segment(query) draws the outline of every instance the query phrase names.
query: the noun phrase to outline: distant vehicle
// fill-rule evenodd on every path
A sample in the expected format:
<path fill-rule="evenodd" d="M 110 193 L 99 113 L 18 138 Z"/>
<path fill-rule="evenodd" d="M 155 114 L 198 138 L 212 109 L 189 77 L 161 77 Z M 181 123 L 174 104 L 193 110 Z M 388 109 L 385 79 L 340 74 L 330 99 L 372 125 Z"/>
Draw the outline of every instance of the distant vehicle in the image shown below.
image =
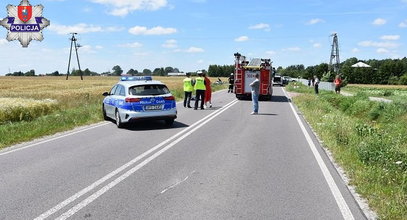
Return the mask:
<path fill-rule="evenodd" d="M 283 79 L 283 77 L 279 75 L 275 75 L 273 78 L 273 85 L 275 85 L 284 86 Z"/>
<path fill-rule="evenodd" d="M 152 76 L 144 76 L 140 77 L 121 77 L 119 82 L 114 85 L 110 92 L 103 93 L 104 98 L 102 106 L 103 116 L 105 120 L 114 119 L 118 128 L 123 127 L 126 123 L 141 120 L 164 120 L 168 126 L 172 126 L 177 116 L 177 112 L 175 99 L 165 84 L 159 81 L 152 80 Z"/>
<path fill-rule="evenodd" d="M 288 85 L 289 83 L 290 81 L 291 83 L 291 78 L 288 76 L 282 76 L 283 84 L 284 85 Z"/>

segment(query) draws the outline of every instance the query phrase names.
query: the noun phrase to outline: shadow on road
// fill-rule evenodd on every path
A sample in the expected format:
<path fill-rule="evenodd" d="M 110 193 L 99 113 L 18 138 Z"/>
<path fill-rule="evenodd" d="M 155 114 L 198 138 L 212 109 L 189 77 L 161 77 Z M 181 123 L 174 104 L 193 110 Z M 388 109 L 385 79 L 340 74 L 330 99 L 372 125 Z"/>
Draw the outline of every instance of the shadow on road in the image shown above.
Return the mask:
<path fill-rule="evenodd" d="M 279 114 L 267 113 L 259 113 L 256 115 L 260 115 L 271 116 L 276 116 Z"/>
<path fill-rule="evenodd" d="M 164 121 L 162 120 L 153 120 L 151 121 L 142 121 L 134 122 L 126 124 L 125 125 L 123 128 L 124 129 L 132 131 L 137 131 L 152 130 L 156 130 L 171 129 L 188 127 L 189 125 L 179 122 L 175 120 L 173 125 L 171 126 L 166 125 Z M 112 120 L 112 124 L 116 122 Z"/>
<path fill-rule="evenodd" d="M 272 96 L 272 98 L 271 102 L 290 102 L 290 100 L 285 96 Z"/>

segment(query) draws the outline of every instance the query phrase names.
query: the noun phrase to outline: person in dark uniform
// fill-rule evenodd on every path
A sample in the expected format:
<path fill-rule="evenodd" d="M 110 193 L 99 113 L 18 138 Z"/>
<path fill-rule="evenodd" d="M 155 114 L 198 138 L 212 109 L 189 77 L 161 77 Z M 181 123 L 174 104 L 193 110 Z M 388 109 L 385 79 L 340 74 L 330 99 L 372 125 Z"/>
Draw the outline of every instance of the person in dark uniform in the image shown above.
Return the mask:
<path fill-rule="evenodd" d="M 190 102 L 192 95 L 193 90 L 193 86 L 192 79 L 190 77 L 191 74 L 187 72 L 186 77 L 183 81 L 184 93 L 184 101 L 183 103 L 184 107 L 193 108 L 190 106 Z"/>
<path fill-rule="evenodd" d="M 228 93 L 233 93 L 234 81 L 234 77 L 233 73 L 231 73 L 229 79 L 228 78 L 229 86 Z"/>

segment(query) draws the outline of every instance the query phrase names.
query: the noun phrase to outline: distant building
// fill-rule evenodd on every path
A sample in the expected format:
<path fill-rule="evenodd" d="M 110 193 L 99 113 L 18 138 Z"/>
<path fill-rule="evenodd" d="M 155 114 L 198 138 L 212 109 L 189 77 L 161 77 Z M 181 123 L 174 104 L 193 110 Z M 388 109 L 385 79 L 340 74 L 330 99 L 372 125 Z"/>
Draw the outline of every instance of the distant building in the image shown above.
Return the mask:
<path fill-rule="evenodd" d="M 182 72 L 177 73 L 173 72 L 172 74 L 171 72 L 167 74 L 169 75 L 167 76 L 186 76 L 186 73 Z"/>

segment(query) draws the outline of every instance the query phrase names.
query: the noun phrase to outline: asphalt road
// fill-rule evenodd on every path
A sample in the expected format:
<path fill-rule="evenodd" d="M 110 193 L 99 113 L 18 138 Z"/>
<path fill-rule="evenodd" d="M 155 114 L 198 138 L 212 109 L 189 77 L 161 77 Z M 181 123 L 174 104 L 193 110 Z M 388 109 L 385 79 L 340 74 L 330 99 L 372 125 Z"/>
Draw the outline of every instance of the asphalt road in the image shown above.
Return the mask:
<path fill-rule="evenodd" d="M 113 122 L 105 122 L 6 149 L 0 152 L 0 219 L 201 219 L 366 219 L 351 194 L 308 127 L 284 94 L 283 89 L 275 86 L 273 101 L 260 102 L 260 115 L 250 115 L 252 106 L 250 101 L 237 101 L 233 95 L 222 91 L 213 94 L 213 108 L 202 110 L 185 109 L 178 104 L 178 117 L 173 128 L 166 128 L 163 122 L 142 123 L 123 129 L 117 129 Z"/>

